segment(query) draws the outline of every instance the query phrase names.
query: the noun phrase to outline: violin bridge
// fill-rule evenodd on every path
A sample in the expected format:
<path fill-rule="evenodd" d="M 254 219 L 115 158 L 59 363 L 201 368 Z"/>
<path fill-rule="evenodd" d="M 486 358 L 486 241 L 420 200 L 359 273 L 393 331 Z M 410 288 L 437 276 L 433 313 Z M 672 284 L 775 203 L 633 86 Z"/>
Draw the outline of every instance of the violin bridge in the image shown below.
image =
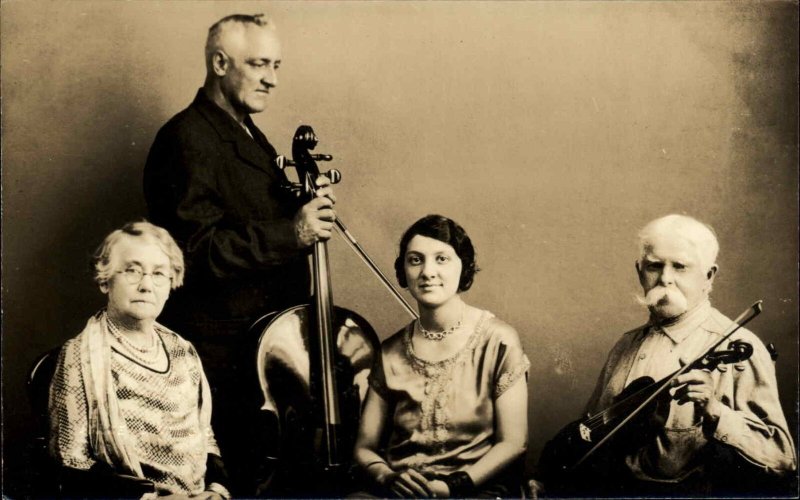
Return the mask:
<path fill-rule="evenodd" d="M 587 442 L 592 442 L 591 435 L 591 431 L 584 423 L 580 423 L 579 425 L 579 429 L 580 435 L 583 440 Z"/>

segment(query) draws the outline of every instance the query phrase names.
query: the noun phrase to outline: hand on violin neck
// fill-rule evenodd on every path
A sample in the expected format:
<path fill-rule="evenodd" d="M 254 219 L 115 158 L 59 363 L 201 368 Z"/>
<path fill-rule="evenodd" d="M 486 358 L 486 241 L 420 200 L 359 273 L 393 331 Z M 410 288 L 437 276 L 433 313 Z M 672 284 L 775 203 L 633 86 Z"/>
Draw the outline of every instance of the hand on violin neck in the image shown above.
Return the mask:
<path fill-rule="evenodd" d="M 331 237 L 333 228 L 333 223 L 336 217 L 334 210 L 332 209 L 334 201 L 324 194 L 313 199 L 301 207 L 295 216 L 294 221 L 295 234 L 298 247 L 303 248 L 310 246 L 319 241 L 326 241 Z M 327 187 L 319 191 L 318 194 L 322 192 Z"/>
<path fill-rule="evenodd" d="M 704 428 L 710 423 L 714 427 L 720 416 L 722 403 L 715 397 L 715 387 L 714 380 L 710 371 L 695 369 L 682 374 L 673 381 L 670 393 L 675 400 L 681 405 L 691 402 L 695 403 L 695 411 L 704 418 Z"/>

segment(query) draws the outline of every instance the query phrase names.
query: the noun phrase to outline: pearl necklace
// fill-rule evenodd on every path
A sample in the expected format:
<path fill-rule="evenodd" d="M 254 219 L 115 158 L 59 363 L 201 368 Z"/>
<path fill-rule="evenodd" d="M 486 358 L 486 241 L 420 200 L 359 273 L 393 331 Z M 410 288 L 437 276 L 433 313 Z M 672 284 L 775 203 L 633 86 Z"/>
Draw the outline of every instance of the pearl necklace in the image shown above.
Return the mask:
<path fill-rule="evenodd" d="M 129 340 L 126 335 L 122 334 L 117 325 L 109 318 L 107 322 L 110 331 L 112 335 L 128 352 L 134 359 L 145 365 L 152 365 L 159 361 L 160 355 L 159 343 L 160 337 L 154 328 L 152 332 L 150 345 L 142 347 L 138 346 Z"/>
<path fill-rule="evenodd" d="M 466 308 L 465 306 L 462 310 L 461 316 L 457 323 L 451 327 L 444 330 L 438 331 L 433 331 L 427 330 L 423 327 L 419 318 L 415 321 L 420 332 L 426 339 L 434 341 L 440 341 L 442 340 L 460 328 L 462 324 L 464 316 L 464 311 Z"/>

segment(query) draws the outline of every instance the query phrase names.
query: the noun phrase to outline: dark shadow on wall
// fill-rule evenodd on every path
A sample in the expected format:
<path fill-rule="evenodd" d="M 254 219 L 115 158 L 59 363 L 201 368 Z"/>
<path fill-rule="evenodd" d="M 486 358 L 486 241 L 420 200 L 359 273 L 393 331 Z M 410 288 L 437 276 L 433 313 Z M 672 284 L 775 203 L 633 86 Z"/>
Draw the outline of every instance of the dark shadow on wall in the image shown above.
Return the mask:
<path fill-rule="evenodd" d="M 722 266 L 712 297 L 713 304 L 739 304 L 745 308 L 751 300 L 764 299 L 765 313 L 750 326 L 765 344 L 774 343 L 777 350 L 776 374 L 781 402 L 790 432 L 796 443 L 798 438 L 798 310 L 796 301 L 798 241 L 796 229 L 790 233 L 774 233 L 774 224 L 797 206 L 787 207 L 782 192 L 798 192 L 798 11 L 795 3 L 727 4 L 725 22 L 729 30 L 739 34 L 734 45 L 720 49 L 713 32 L 703 28 L 707 18 L 689 19 L 676 9 L 676 25 L 682 26 L 681 36 L 689 37 L 696 46 L 707 50 L 706 57 L 717 61 L 723 52 L 729 59 L 723 63 L 744 111 L 733 114 L 729 134 L 731 156 L 723 158 L 696 157 L 692 159 L 693 168 L 716 173 L 703 175 L 704 188 L 711 197 L 721 192 L 729 195 L 730 212 L 718 214 L 715 226 L 720 238 Z M 590 394 L 575 388 L 576 364 L 570 361 L 588 359 L 589 350 L 601 349 L 606 354 L 611 345 L 601 347 L 588 341 L 585 353 L 566 343 L 553 345 L 538 355 L 532 373 L 547 378 L 546 393 L 532 393 L 533 413 L 529 465 L 537 459 L 542 445 L 569 421 L 578 418 Z M 746 262 L 730 259 L 738 250 L 734 247 L 747 248 L 747 253 L 756 257 Z M 597 331 L 615 331 L 612 324 L 620 318 L 604 318 Z M 645 313 L 618 329 L 620 333 L 645 321 Z M 556 404 L 571 405 L 573 414 L 550 411 Z M 731 318 L 742 309 L 724 310 Z M 562 394 L 576 395 L 564 404 Z M 791 273 L 793 280 L 785 280 L 786 273 Z M 796 495 L 797 491 L 787 491 L 785 495 Z M 630 278 L 634 273 L 631 261 Z M 637 228 L 630 227 L 631 236 Z"/>
<path fill-rule="evenodd" d="M 145 214 L 141 188 L 142 170 L 150 143 L 159 125 L 152 114 L 130 99 L 130 89 L 111 87 L 97 90 L 105 95 L 103 102 L 89 100 L 81 112 L 84 117 L 103 116 L 102 129 L 91 127 L 73 127 L 68 147 L 54 146 L 58 151 L 38 150 L 7 154 L 5 159 L 14 158 L 16 167 L 34 169 L 45 162 L 55 169 L 71 171 L 73 175 L 59 186 L 58 192 L 22 190 L 11 197 L 16 202 L 15 214 L 4 218 L 4 293 L 3 323 L 3 494 L 15 498 L 25 497 L 31 490 L 31 458 L 30 439 L 33 426 L 32 413 L 26 392 L 27 375 L 37 356 L 80 332 L 89 316 L 105 304 L 105 298 L 92 282 L 91 255 L 104 236 L 127 221 L 141 219 Z M 25 173 L 19 185 L 35 186 L 37 182 L 25 182 L 24 176 L 50 176 L 45 171 L 38 174 Z M 68 123 L 52 123 L 51 127 L 71 127 Z M 42 130 L 44 143 L 48 143 L 47 130 Z M 110 110 L 107 103 L 114 103 Z"/>
<path fill-rule="evenodd" d="M 732 271 L 732 283 L 747 287 L 753 276 L 760 276 L 760 286 L 755 289 L 757 296 L 774 298 L 765 304 L 765 319 L 753 327 L 765 344 L 775 342 L 779 355 L 776 367 L 782 406 L 795 442 L 798 438 L 797 378 L 800 355 L 797 344 L 800 315 L 796 304 L 790 298 L 796 295 L 797 274 L 798 234 L 774 235 L 766 227 L 769 221 L 784 217 L 786 208 L 774 195 L 771 186 L 798 187 L 798 12 L 796 3 L 771 4 L 769 10 L 758 4 L 741 4 L 737 14 L 740 23 L 756 23 L 755 37 L 741 39 L 741 43 L 733 53 L 734 84 L 737 94 L 745 105 L 745 112 L 738 115 L 732 135 L 731 169 L 747 181 L 749 189 L 744 190 L 740 199 L 738 223 L 727 229 L 737 241 L 747 242 L 752 251 L 761 255 L 774 254 L 775 258 L 758 260 L 753 267 L 736 266 Z M 777 285 L 790 269 L 795 278 L 793 286 L 786 288 Z"/>

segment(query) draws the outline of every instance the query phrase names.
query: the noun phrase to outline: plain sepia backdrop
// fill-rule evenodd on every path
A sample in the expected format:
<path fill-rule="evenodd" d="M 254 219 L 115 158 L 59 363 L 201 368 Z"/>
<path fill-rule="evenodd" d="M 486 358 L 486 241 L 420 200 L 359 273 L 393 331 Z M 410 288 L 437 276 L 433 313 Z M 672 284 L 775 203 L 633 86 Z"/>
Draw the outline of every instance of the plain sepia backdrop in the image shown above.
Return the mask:
<path fill-rule="evenodd" d="M 25 393 L 26 374 L 36 356 L 75 335 L 106 300 L 91 282 L 89 255 L 109 231 L 146 214 L 140 181 L 147 152 L 160 125 L 191 102 L 204 77 L 203 47 L 208 26 L 230 13 L 268 13 L 277 24 L 283 44 L 283 63 L 269 109 L 253 118 L 280 151 L 289 153 L 292 133 L 299 124 L 312 124 L 321 140 L 316 151 L 332 154 L 344 180 L 336 187 L 338 214 L 389 277 L 401 232 L 421 215 L 441 212 L 462 224 L 474 241 L 481 270 L 465 299 L 516 326 L 530 360 L 530 467 L 548 438 L 582 412 L 610 347 L 622 333 L 646 322 L 647 312 L 636 303 L 636 233 L 648 220 L 673 212 L 690 214 L 714 226 L 720 238 L 719 271 L 711 301 L 731 318 L 759 299 L 764 299 L 764 312 L 750 328 L 778 349 L 777 373 L 783 406 L 796 440 L 798 389 L 798 11 L 796 2 L 320 2 L 2 1 L 2 367 L 4 493 L 16 497 L 22 489 L 31 412 Z M 411 319 L 339 239 L 331 244 L 335 301 L 364 315 L 384 339 Z"/>

